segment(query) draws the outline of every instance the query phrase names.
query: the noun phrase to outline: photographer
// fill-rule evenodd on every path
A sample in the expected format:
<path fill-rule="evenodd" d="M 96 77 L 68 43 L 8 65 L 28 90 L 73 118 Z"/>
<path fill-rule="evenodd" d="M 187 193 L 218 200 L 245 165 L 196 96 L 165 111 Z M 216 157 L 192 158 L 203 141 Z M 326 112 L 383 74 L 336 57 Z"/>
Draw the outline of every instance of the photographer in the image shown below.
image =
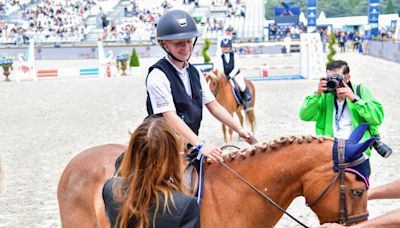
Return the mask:
<path fill-rule="evenodd" d="M 377 127 L 382 123 L 384 116 L 383 106 L 374 98 L 367 86 L 363 85 L 353 86 L 350 80 L 349 67 L 345 61 L 337 60 L 327 65 L 326 72 L 327 76 L 320 78 L 316 92 L 306 97 L 304 102 L 300 110 L 300 118 L 305 121 L 316 121 L 316 134 L 329 137 L 343 138 L 347 139 L 355 128 L 359 125 L 366 122 L 369 124 L 369 129 L 363 137 L 364 141 L 372 136 L 379 136 Z M 388 157 L 391 153 L 391 149 L 378 139 L 373 145 L 376 150 L 384 157 Z M 370 150 L 366 150 L 366 154 L 370 157 Z"/>

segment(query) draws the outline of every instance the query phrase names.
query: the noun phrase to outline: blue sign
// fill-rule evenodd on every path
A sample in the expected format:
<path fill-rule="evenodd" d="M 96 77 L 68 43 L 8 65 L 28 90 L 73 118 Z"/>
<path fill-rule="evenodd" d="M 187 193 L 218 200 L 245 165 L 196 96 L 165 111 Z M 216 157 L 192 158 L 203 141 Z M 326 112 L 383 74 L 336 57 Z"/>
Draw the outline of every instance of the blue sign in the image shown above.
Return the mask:
<path fill-rule="evenodd" d="M 379 0 L 369 0 L 368 9 L 368 23 L 371 27 L 371 35 L 373 36 L 377 36 L 379 33 L 379 17 L 380 11 Z"/>
<path fill-rule="evenodd" d="M 194 63 L 193 65 L 203 73 L 209 72 L 212 71 L 214 66 L 213 63 Z"/>
<path fill-rule="evenodd" d="M 317 0 L 308 0 L 307 3 L 307 10 L 306 14 L 307 22 L 307 28 L 308 32 L 315 32 L 316 30 L 318 13 Z"/>
<path fill-rule="evenodd" d="M 300 14 L 300 7 L 298 6 L 294 7 L 288 8 L 280 8 L 276 7 L 274 10 L 275 14 L 275 17 L 284 16 L 299 16 Z"/>
<path fill-rule="evenodd" d="M 0 66 L 7 65 L 9 65 L 13 63 L 13 60 L 11 59 L 0 59 Z"/>

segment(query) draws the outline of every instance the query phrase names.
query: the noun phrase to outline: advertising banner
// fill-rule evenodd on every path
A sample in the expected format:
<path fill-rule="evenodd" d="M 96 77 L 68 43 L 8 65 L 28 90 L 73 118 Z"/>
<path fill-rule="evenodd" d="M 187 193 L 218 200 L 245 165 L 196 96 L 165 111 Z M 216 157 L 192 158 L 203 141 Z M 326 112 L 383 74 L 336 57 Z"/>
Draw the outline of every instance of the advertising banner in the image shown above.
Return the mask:
<path fill-rule="evenodd" d="M 369 0 L 368 9 L 368 24 L 370 25 L 371 29 L 371 33 L 372 37 L 377 36 L 379 33 L 379 13 L 380 11 L 379 0 Z"/>
<path fill-rule="evenodd" d="M 307 22 L 307 30 L 309 33 L 312 32 L 316 32 L 317 22 L 318 13 L 317 0 L 307 0 L 307 16 L 306 14 Z"/>

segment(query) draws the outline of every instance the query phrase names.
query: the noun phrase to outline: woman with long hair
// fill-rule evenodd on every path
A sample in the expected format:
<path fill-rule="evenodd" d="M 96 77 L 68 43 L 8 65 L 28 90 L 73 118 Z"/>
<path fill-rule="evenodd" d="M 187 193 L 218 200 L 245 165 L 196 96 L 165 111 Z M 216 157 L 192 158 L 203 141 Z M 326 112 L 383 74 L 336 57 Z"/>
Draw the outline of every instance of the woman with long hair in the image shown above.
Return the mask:
<path fill-rule="evenodd" d="M 106 213 L 110 221 L 111 227 L 136 227 L 140 228 L 157 227 L 200 227 L 200 211 L 195 199 L 185 194 L 182 178 L 184 165 L 183 155 L 184 145 L 182 140 L 163 118 L 147 118 L 132 134 L 130 142 L 121 164 L 118 175 L 107 181 L 103 189 L 103 198 L 105 205 Z"/>

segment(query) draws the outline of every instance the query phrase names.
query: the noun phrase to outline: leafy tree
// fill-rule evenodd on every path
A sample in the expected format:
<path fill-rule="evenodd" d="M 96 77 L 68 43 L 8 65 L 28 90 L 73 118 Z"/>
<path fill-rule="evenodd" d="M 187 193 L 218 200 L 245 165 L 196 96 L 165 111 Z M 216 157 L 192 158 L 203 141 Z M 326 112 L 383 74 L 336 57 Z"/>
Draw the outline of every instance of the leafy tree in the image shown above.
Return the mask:
<path fill-rule="evenodd" d="M 135 47 L 132 51 L 132 53 L 130 59 L 130 66 L 132 67 L 136 67 L 140 65 L 137 53 L 136 52 Z"/>
<path fill-rule="evenodd" d="M 331 52 L 327 55 L 328 61 L 328 63 L 326 64 L 332 63 L 334 60 L 333 56 L 336 54 L 336 50 L 335 50 L 334 46 L 336 42 L 336 40 L 334 32 L 331 32 L 329 39 L 329 43 L 328 48 L 330 51 Z"/>
<path fill-rule="evenodd" d="M 206 38 L 204 42 L 205 42 L 205 44 L 202 50 L 202 55 L 204 59 L 204 62 L 207 63 L 211 61 L 211 59 L 208 55 L 207 52 L 209 48 L 210 44 L 210 42 L 208 38 Z"/>
<path fill-rule="evenodd" d="M 394 5 L 392 0 L 388 0 L 384 11 L 385 14 L 391 14 L 396 12 Z"/>

